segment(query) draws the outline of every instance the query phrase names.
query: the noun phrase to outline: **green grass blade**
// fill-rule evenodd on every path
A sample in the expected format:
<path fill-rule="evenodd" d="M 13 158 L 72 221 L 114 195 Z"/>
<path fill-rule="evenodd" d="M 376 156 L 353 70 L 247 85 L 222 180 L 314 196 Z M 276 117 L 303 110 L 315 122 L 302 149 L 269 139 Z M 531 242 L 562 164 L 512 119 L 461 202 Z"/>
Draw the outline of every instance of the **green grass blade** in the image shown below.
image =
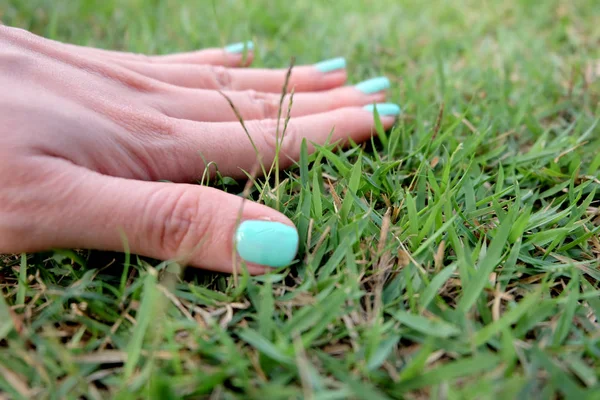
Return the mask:
<path fill-rule="evenodd" d="M 403 324 L 421 333 L 440 338 L 448 338 L 460 334 L 462 330 L 450 323 L 439 319 L 432 319 L 402 311 L 399 311 L 393 314 L 394 318 Z"/>
<path fill-rule="evenodd" d="M 457 309 L 464 313 L 468 312 L 480 296 L 484 288 L 489 281 L 489 275 L 501 261 L 502 252 L 507 241 L 514 221 L 513 216 L 515 212 L 511 212 L 501 225 L 498 228 L 485 256 L 478 265 L 477 273 L 468 283 L 458 304 Z"/>

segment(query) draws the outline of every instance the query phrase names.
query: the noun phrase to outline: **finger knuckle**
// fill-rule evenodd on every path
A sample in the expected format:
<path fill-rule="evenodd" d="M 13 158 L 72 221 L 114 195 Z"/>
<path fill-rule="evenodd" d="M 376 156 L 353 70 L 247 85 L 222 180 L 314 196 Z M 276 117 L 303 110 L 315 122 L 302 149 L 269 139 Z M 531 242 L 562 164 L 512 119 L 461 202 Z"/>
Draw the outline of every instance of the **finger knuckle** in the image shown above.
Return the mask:
<path fill-rule="evenodd" d="M 297 154 L 297 149 L 299 149 L 299 137 L 295 128 L 289 123 L 286 127 L 284 121 L 270 120 L 263 120 L 265 121 L 256 122 L 253 131 L 257 132 L 256 136 L 262 145 L 261 147 L 267 155 L 273 155 L 277 153 L 295 158 Z"/>
<path fill-rule="evenodd" d="M 224 90 L 233 89 L 232 84 L 232 77 L 230 71 L 226 67 L 220 66 L 209 66 L 209 73 L 213 78 L 215 82 L 217 87 Z"/>
<path fill-rule="evenodd" d="M 120 82 L 123 86 L 140 93 L 156 93 L 161 92 L 164 88 L 164 84 L 157 80 L 148 77 L 140 73 L 129 70 L 123 67 L 111 65 L 112 66 L 99 66 L 98 69 L 102 69 L 104 74 L 116 81 Z"/>
<path fill-rule="evenodd" d="M 279 98 L 277 95 L 269 93 L 259 92 L 252 90 L 246 91 L 246 92 L 246 94 L 250 103 L 257 112 L 258 117 L 263 118 L 274 118 L 278 115 L 279 107 Z"/>
<path fill-rule="evenodd" d="M 147 131 L 160 137 L 171 137 L 175 135 L 179 131 L 176 127 L 176 119 L 170 117 L 164 114 L 158 113 L 148 113 L 148 115 L 144 118 Z"/>
<path fill-rule="evenodd" d="M 115 110 L 115 119 L 122 125 L 126 127 L 129 132 L 136 132 L 135 137 L 144 141 L 146 145 L 151 145 L 154 140 L 174 136 L 177 131 L 175 119 L 170 117 L 163 113 L 144 107 L 132 107 L 131 110 L 127 110 L 123 111 Z"/>
<path fill-rule="evenodd" d="M 133 161 L 133 167 L 132 174 L 140 179 L 149 180 L 157 180 L 164 176 L 169 174 L 177 163 L 177 157 L 173 152 L 175 148 L 181 147 L 181 143 L 184 139 L 180 133 L 179 121 L 164 114 L 137 108 L 135 112 L 126 112 L 114 117 L 117 122 L 125 128 L 119 134 L 118 138 L 127 144 L 123 149 L 127 152 L 128 160 Z M 125 174 L 125 169 L 120 170 L 111 174 Z M 110 173 L 101 169 L 105 173 Z"/>
<path fill-rule="evenodd" d="M 213 224 L 213 213 L 206 209 L 206 205 L 201 205 L 198 196 L 193 192 L 186 190 L 175 190 L 168 186 L 150 200 L 147 218 L 151 223 L 150 230 L 154 232 L 156 245 L 162 253 L 170 257 L 186 256 L 202 248 L 202 242 L 212 230 Z M 160 226 L 154 226 L 156 220 Z"/>

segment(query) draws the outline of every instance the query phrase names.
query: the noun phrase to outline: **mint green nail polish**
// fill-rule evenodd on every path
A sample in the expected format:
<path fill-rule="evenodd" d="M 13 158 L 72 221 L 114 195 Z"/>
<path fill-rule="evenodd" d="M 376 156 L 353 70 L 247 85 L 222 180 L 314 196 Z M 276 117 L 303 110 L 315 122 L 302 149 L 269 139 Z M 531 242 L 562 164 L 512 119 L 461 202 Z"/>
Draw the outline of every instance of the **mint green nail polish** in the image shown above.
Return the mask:
<path fill-rule="evenodd" d="M 325 73 L 346 68 L 346 60 L 342 57 L 338 57 L 340 58 L 335 58 L 327 60 L 314 64 L 314 67 L 321 72 Z"/>
<path fill-rule="evenodd" d="M 248 51 L 253 50 L 254 46 L 252 41 L 246 41 L 248 42 L 244 42 L 236 43 L 225 46 L 224 50 L 230 53 L 242 53 L 246 47 Z"/>
<path fill-rule="evenodd" d="M 400 107 L 396 104 L 392 103 L 378 103 L 374 105 L 372 104 L 362 107 L 366 110 L 373 112 L 374 108 L 376 108 L 380 116 L 395 116 L 399 115 L 401 111 Z"/>
<path fill-rule="evenodd" d="M 298 234 L 295 228 L 279 222 L 264 221 L 256 220 L 248 220 L 241 223 L 238 228 L 235 235 L 235 239 L 237 251 L 241 258 L 248 262 L 271 267 L 283 267 L 289 265 L 293 260 L 297 254 L 299 238 Z"/>
<path fill-rule="evenodd" d="M 390 88 L 390 80 L 386 77 L 378 77 L 366 80 L 355 85 L 356 89 L 366 94 L 370 94 L 378 92 Z"/>

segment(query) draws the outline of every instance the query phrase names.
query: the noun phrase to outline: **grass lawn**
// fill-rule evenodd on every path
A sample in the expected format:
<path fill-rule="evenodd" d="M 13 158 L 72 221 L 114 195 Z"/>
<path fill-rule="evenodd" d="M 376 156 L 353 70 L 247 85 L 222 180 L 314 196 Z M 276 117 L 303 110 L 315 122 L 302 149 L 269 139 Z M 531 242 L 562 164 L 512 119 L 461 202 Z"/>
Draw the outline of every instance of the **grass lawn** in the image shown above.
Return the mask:
<path fill-rule="evenodd" d="M 397 127 L 366 144 L 335 152 L 325 146 L 274 180 L 256 180 L 250 196 L 282 211 L 296 222 L 303 242 L 298 262 L 289 268 L 259 277 L 218 275 L 189 269 L 180 274 L 178 265 L 119 254 L 66 250 L 49 253 L 0 256 L 0 398 L 81 398 L 342 399 L 549 399 L 553 398 L 600 399 L 600 8 L 594 0 L 419 1 L 209 0 L 96 0 L 92 1 L 0 0 L 0 21 L 55 39 L 98 47 L 150 53 L 183 51 L 252 39 L 256 47 L 256 66 L 283 67 L 295 55 L 297 65 L 345 55 L 352 82 L 384 74 L 394 82 L 389 98 L 404 108 Z M 239 194 L 244 186 L 223 178 L 210 184 Z"/>

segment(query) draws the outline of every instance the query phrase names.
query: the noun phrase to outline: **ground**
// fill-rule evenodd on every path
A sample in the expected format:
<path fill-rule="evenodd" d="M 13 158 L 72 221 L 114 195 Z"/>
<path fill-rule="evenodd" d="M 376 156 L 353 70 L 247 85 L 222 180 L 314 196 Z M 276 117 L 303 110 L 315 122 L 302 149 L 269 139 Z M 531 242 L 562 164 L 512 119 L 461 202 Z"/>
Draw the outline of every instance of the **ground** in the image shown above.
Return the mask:
<path fill-rule="evenodd" d="M 0 0 L 0 21 L 52 38 L 90 46 L 148 53 L 184 51 L 251 39 L 256 43 L 256 66 L 283 67 L 293 55 L 302 65 L 337 56 L 347 57 L 351 82 L 384 74 L 393 81 L 390 99 L 402 105 L 403 113 L 396 128 L 363 145 L 340 151 L 322 148 L 276 179 L 258 181 L 249 195 L 283 211 L 297 223 L 303 243 L 298 261 L 290 268 L 260 277 L 220 275 L 187 269 L 181 276 L 177 265 L 116 254 L 67 250 L 41 254 L 5 255 L 0 262 L 0 398 L 146 398 L 375 399 L 600 398 L 600 289 L 600 125 L 600 7 L 591 0 L 534 2 L 528 0 L 484 1 L 278 1 L 138 0 L 102 1 Z M 243 185 L 225 179 L 210 183 L 231 192 L 241 192 Z"/>

